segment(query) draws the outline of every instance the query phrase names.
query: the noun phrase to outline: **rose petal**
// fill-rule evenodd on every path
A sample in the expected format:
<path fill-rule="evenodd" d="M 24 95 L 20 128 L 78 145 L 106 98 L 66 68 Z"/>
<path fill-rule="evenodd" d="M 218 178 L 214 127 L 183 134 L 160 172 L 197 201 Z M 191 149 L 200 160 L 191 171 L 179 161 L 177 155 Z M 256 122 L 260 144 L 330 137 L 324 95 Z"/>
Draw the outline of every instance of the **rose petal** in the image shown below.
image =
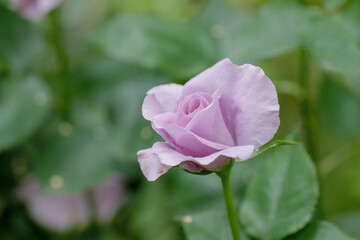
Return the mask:
<path fill-rule="evenodd" d="M 228 160 L 228 158 L 235 158 L 238 160 L 243 161 L 249 159 L 252 155 L 254 151 L 255 147 L 252 145 L 247 145 L 243 146 L 237 146 L 231 147 L 204 157 L 200 158 L 194 158 L 194 161 L 202 166 L 206 169 L 212 171 L 216 171 L 220 169 Z"/>
<path fill-rule="evenodd" d="M 78 193 L 70 195 L 49 195 L 41 192 L 39 186 L 33 177 L 28 176 L 25 181 L 18 190 L 17 194 L 20 199 L 26 206 L 29 212 L 29 215 L 39 224 L 57 232 L 63 232 L 71 230 L 75 226 L 84 226 L 89 222 L 91 213 L 88 208 L 86 199 L 84 195 Z"/>
<path fill-rule="evenodd" d="M 277 93 L 274 85 L 268 77 L 264 73 L 261 68 L 248 64 L 238 67 L 235 65 L 237 73 L 237 77 L 232 81 L 228 81 L 222 88 L 223 93 L 223 97 L 220 101 L 221 107 L 224 111 L 228 124 L 235 133 L 237 145 L 253 145 L 257 148 L 263 145 L 273 138 L 280 124 L 279 115 L 279 107 Z"/>
<path fill-rule="evenodd" d="M 179 152 L 175 149 L 168 143 L 161 143 L 159 142 L 153 145 L 156 146 L 156 152 L 161 163 L 167 166 L 176 166 L 188 161 L 193 162 L 203 167 L 207 170 L 215 171 L 220 169 L 227 161 L 219 161 L 223 164 L 213 162 L 218 162 L 219 157 L 231 158 L 235 158 L 241 161 L 249 159 L 252 155 L 255 148 L 251 145 L 243 146 L 238 146 L 230 147 L 226 149 L 219 151 L 204 157 L 195 157 L 187 156 Z"/>
<path fill-rule="evenodd" d="M 40 19 L 46 14 L 53 9 L 57 7 L 60 3 L 64 1 L 65 0 L 12 0 L 11 3 L 12 8 L 21 13 L 21 15 L 29 20 L 38 20 Z"/>
<path fill-rule="evenodd" d="M 183 87 L 182 85 L 174 84 L 164 84 L 166 85 L 161 85 L 153 88 L 148 91 L 142 106 L 142 111 L 144 118 L 148 120 L 152 120 L 156 116 L 163 113 L 170 112 L 175 112 L 177 109 Z"/>
<path fill-rule="evenodd" d="M 234 140 L 227 127 L 222 116 L 219 101 L 220 95 L 220 91 L 216 91 L 213 95 L 213 100 L 211 104 L 206 108 L 198 112 L 196 116 L 190 121 L 186 127 L 189 130 L 199 136 L 210 141 L 223 144 L 227 146 L 234 146 Z"/>
<path fill-rule="evenodd" d="M 229 130 L 234 133 L 236 140 L 236 145 L 253 145 L 257 148 L 269 141 L 275 134 L 280 124 L 279 117 L 279 107 L 276 89 L 271 81 L 260 68 L 249 64 L 241 66 L 234 65 L 229 59 L 224 59 L 195 77 L 185 84 L 182 94 L 183 97 L 193 93 L 201 91 L 211 93 L 220 88 L 222 95 L 220 101 L 220 105 L 226 125 L 230 128 Z"/>
<path fill-rule="evenodd" d="M 104 181 L 93 190 L 94 201 L 96 206 L 97 218 L 99 222 L 106 224 L 110 223 L 116 214 L 119 208 L 124 204 L 125 200 L 125 193 L 124 182 L 118 173 L 113 173 L 107 177 Z"/>
<path fill-rule="evenodd" d="M 212 94 L 221 87 L 225 79 L 225 81 L 233 79 L 235 73 L 234 68 L 234 64 L 227 58 L 217 63 L 211 67 L 202 72 L 187 82 L 184 86 L 182 93 L 182 98 L 196 92 L 204 92 Z"/>
<path fill-rule="evenodd" d="M 168 171 L 171 167 L 161 163 L 158 156 L 158 144 L 160 143 L 155 143 L 152 148 L 147 149 L 139 151 L 137 154 L 140 167 L 144 175 L 147 179 L 149 181 L 154 181 L 159 177 Z"/>
<path fill-rule="evenodd" d="M 186 155 L 200 157 L 206 156 L 215 152 L 228 148 L 229 146 L 219 143 L 214 142 L 203 138 L 184 128 L 176 124 L 170 124 L 156 130 L 164 139 L 170 143 L 180 152 Z"/>

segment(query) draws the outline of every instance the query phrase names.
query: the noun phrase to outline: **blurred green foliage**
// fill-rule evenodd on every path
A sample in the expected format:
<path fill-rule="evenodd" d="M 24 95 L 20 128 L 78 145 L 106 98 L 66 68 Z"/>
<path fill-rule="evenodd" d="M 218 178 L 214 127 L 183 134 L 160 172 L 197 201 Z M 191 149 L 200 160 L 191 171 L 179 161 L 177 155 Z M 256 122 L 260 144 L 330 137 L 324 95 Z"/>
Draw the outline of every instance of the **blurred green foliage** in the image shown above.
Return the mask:
<path fill-rule="evenodd" d="M 5 240 L 20 239 L 83 239 L 122 240 L 185 239 L 185 233 L 192 239 L 228 239 L 229 232 L 219 230 L 224 224 L 224 206 L 219 179 L 214 175 L 195 176 L 174 168 L 155 183 L 149 183 L 144 180 L 136 160 L 136 152 L 161 140 L 141 116 L 141 105 L 147 90 L 156 85 L 172 82 L 183 83 L 201 71 L 227 56 L 237 65 L 249 62 L 262 67 L 279 90 L 281 127 L 275 138 L 285 138 L 301 120 L 300 110 L 305 98 L 311 103 L 311 133 L 317 160 L 314 164 L 318 173 L 320 196 L 313 222 L 302 231 L 288 239 L 351 239 L 335 227 L 341 227 L 350 237 L 359 238 L 360 180 L 360 0 L 286 1 L 260 0 L 253 1 L 157 0 L 124 1 L 108 0 L 69 0 L 39 22 L 29 22 L 8 7 L 8 1 L 0 1 L 0 223 L 0 238 Z M 314 170 L 303 147 L 295 146 L 293 152 L 286 153 L 286 149 L 272 150 L 252 160 L 235 165 L 231 178 L 237 207 L 241 199 L 250 206 L 241 218 L 241 223 L 254 237 L 262 238 L 267 225 L 269 239 L 277 239 L 299 230 L 311 216 L 317 190 Z M 104 226 L 94 221 L 84 229 L 74 229 L 67 233 L 54 233 L 35 223 L 16 196 L 16 191 L 26 175 L 33 174 L 42 187 L 49 194 L 85 192 L 94 187 L 115 169 L 123 175 L 128 192 L 126 205 L 120 209 L 112 223 Z M 298 205 L 298 200 L 303 202 L 302 214 L 303 222 L 286 218 L 292 211 L 289 205 Z M 279 165 L 292 171 L 283 171 L 283 189 L 277 189 L 270 184 L 281 171 Z M 262 185 L 270 194 L 280 193 L 265 201 L 257 185 Z M 304 70 L 308 72 L 306 89 L 299 82 L 299 77 Z M 60 41 L 66 63 L 62 61 L 53 39 Z M 301 51 L 307 51 L 305 68 L 300 66 Z M 53 185 L 51 179 L 55 176 L 61 176 L 61 185 Z M 279 228 L 269 228 L 269 222 L 282 224 Z M 57 20 L 60 27 L 54 31 L 53 20 Z M 268 212 L 281 211 L 275 218 Z M 274 200 L 280 208 L 271 210 Z M 303 198 L 295 198 L 297 191 Z M 205 213 L 208 209 L 217 210 Z"/>

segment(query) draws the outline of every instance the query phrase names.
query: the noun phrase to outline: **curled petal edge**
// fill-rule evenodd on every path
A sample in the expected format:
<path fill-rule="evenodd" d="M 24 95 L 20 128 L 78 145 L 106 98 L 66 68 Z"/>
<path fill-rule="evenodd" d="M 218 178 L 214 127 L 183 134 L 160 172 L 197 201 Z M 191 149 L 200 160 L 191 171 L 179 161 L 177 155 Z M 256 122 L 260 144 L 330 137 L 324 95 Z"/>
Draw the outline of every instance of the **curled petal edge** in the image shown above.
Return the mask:
<path fill-rule="evenodd" d="M 255 149 L 253 145 L 237 146 L 231 147 L 214 153 L 204 157 L 196 157 L 186 156 L 179 152 L 174 149 L 170 144 L 162 142 L 156 142 L 152 148 L 139 151 L 138 156 L 140 167 L 144 175 L 148 181 L 154 181 L 169 170 L 170 168 L 181 165 L 183 163 L 193 163 L 199 166 L 199 171 L 203 169 L 211 171 L 216 171 L 220 170 L 223 165 L 228 161 L 228 158 L 235 158 L 241 161 L 249 159 L 252 155 Z"/>

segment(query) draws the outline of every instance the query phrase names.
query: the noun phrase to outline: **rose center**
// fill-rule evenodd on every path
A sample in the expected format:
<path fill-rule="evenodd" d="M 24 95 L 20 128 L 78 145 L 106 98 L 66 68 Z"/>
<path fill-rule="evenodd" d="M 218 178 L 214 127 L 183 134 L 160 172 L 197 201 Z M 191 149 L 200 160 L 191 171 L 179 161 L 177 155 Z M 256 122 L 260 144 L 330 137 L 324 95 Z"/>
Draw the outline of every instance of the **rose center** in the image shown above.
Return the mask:
<path fill-rule="evenodd" d="M 213 102 L 212 96 L 206 93 L 198 92 L 184 98 L 179 104 L 178 109 L 176 113 L 176 123 L 180 125 L 181 126 L 185 127 L 198 112 L 207 107 Z"/>

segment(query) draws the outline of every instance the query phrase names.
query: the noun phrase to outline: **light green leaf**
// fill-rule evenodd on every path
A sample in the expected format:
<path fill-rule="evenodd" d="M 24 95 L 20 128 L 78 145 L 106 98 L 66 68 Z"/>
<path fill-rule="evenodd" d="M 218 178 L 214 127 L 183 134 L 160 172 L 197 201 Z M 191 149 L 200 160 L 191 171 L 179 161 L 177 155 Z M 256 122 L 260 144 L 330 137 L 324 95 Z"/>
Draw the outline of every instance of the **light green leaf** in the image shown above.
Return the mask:
<path fill-rule="evenodd" d="M 30 77 L 22 81 L 3 81 L 0 85 L 0 152 L 13 147 L 22 142 L 34 134 L 47 115 L 51 106 L 50 102 L 51 98 L 48 88 L 42 81 L 35 77 Z"/>
<path fill-rule="evenodd" d="M 289 1 L 283 1 L 270 4 L 264 6 L 241 25 L 237 32 L 238 33 L 237 44 L 233 51 L 240 55 L 245 60 L 249 58 L 261 59 L 278 56 L 294 49 L 301 43 L 301 31 L 307 26 L 310 14 L 310 11 L 299 4 Z"/>
<path fill-rule="evenodd" d="M 0 5 L 0 22 L 4 24 L 0 24 L 0 63 L 2 59 L 3 61 L 10 66 L 7 66 L 12 72 L 17 74 L 33 68 L 36 62 L 35 59 L 38 59 L 42 52 L 44 45 L 43 40 L 40 35 L 29 22 L 26 21 L 21 18 L 14 12 Z"/>
<path fill-rule="evenodd" d="M 321 88 L 319 105 L 320 115 L 322 120 L 330 130 L 341 136 L 356 137 L 360 134 L 360 98 L 349 92 L 345 87 L 334 81 L 330 79 L 325 79 Z"/>
<path fill-rule="evenodd" d="M 295 146 L 286 146 L 275 150 L 264 163 L 258 174 L 251 183 L 246 192 L 239 212 L 242 224 L 244 225 L 248 233 L 258 238 L 269 240 L 282 238 L 302 228 L 310 219 L 315 206 L 318 195 L 318 187 L 316 178 L 315 167 L 302 145 Z"/>
<path fill-rule="evenodd" d="M 247 14 L 241 12 L 236 9 L 229 6 L 220 1 L 212 0 L 214 1 L 209 1 L 194 20 L 192 24 L 202 33 L 204 37 L 212 40 L 214 45 L 215 49 L 213 49 L 215 55 L 214 57 L 218 60 L 225 58 L 229 58 L 236 63 L 240 64 L 243 59 L 239 58 L 240 56 L 238 52 L 234 51 L 234 49 L 237 49 L 239 42 L 239 30 L 248 18 Z M 247 58 L 247 62 L 251 61 Z"/>
<path fill-rule="evenodd" d="M 183 239 L 180 233 L 180 226 L 173 219 L 172 207 L 171 209 L 166 199 L 168 195 L 165 190 L 166 182 L 159 179 L 156 184 L 146 183 L 142 187 L 140 192 L 137 193 L 133 201 L 131 201 L 129 218 L 126 222 L 128 225 L 126 229 L 130 230 L 134 234 L 134 239 L 149 240 L 178 240 Z"/>
<path fill-rule="evenodd" d="M 174 22 L 153 16 L 141 15 L 127 15 L 125 16 L 119 16 L 112 20 L 97 32 L 95 40 L 96 44 L 109 56 L 122 61 L 139 65 L 147 68 L 158 69 L 179 77 L 186 77 L 193 76 L 211 65 L 214 61 L 212 58 L 213 42 L 199 34 L 197 30 L 192 28 L 191 25 Z"/>
<path fill-rule="evenodd" d="M 304 43 L 307 50 L 316 63 L 324 70 L 329 72 L 347 74 L 353 75 L 360 74 L 359 61 L 360 63 L 360 48 L 358 42 L 339 20 L 334 17 L 329 16 L 317 15 L 313 20 L 308 29 L 304 32 Z"/>
<path fill-rule="evenodd" d="M 352 238 L 343 233 L 342 231 L 332 224 L 325 221 L 317 221 L 319 222 L 314 222 L 309 224 L 304 230 L 300 232 L 297 236 L 290 238 L 292 240 L 356 240 Z"/>
<path fill-rule="evenodd" d="M 322 0 L 324 1 L 324 5 L 327 10 L 334 10 L 338 8 L 344 4 L 346 0 Z"/>
<path fill-rule="evenodd" d="M 344 11 L 341 12 L 337 15 L 340 20 L 344 25 L 350 34 L 351 34 L 355 37 L 358 42 L 360 42 L 360 1 L 353 0 Z"/>
<path fill-rule="evenodd" d="M 209 240 L 232 239 L 231 230 L 230 232 L 230 227 L 227 216 L 225 211 L 210 211 L 206 212 L 200 213 L 195 214 L 187 215 L 177 218 L 181 223 L 185 231 L 186 237 L 187 235 L 187 240 Z M 249 238 L 244 234 L 242 234 L 242 239 L 246 240 Z"/>
<path fill-rule="evenodd" d="M 350 212 L 341 214 L 332 219 L 334 220 L 331 221 L 333 222 L 343 230 L 344 232 L 357 239 L 360 239 L 360 230 L 359 226 L 360 220 L 360 211 L 356 211 L 358 212 Z"/>
<path fill-rule="evenodd" d="M 81 132 L 75 132 L 70 134 L 70 129 L 67 137 L 58 135 L 52 136 L 41 146 L 41 150 L 33 163 L 34 174 L 44 190 L 50 192 L 74 192 L 89 189 L 106 177 L 109 172 L 113 171 L 114 167 L 113 156 L 111 150 L 110 145 L 106 139 L 98 139 L 89 134 Z"/>

